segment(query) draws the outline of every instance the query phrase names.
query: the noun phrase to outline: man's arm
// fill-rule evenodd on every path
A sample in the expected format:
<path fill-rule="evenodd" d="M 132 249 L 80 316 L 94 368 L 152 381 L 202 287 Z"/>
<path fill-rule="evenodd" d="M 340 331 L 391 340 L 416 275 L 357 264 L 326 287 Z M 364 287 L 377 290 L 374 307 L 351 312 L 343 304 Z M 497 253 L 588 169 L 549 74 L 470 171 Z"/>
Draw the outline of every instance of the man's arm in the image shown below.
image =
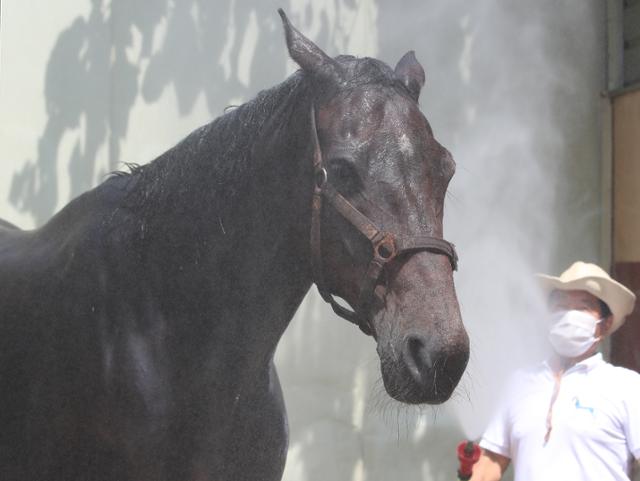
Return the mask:
<path fill-rule="evenodd" d="M 473 467 L 473 473 L 470 481 L 499 481 L 510 463 L 510 459 L 507 457 L 485 449 L 483 449 L 480 457 L 477 463 Z"/>

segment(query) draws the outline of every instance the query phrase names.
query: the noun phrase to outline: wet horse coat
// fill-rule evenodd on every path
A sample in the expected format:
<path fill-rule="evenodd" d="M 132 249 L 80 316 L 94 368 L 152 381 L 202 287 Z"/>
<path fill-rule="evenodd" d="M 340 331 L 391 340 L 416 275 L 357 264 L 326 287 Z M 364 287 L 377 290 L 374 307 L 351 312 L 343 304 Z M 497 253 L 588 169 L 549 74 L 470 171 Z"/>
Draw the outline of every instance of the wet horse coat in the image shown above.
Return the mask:
<path fill-rule="evenodd" d="M 25 232 L 4 224 L 0 231 L 0 479 L 65 481 L 280 480 L 287 451 L 286 415 L 273 358 L 278 341 L 312 283 L 310 240 L 314 137 L 318 137 L 332 185 L 359 210 L 389 231 L 442 238 L 442 202 L 454 165 L 449 155 L 435 140 L 416 103 L 425 74 L 411 53 L 393 70 L 376 59 L 330 58 L 290 26 L 283 15 L 289 50 L 302 69 L 281 84 L 205 126 L 149 164 L 112 177 L 76 199 L 39 229 Z M 404 402 L 441 402 L 450 396 L 468 360 L 468 345 L 453 288 L 451 262 L 443 253 L 423 251 L 392 260 L 376 283 L 374 300 L 365 313 L 378 347 L 385 386 L 390 395 Z M 371 246 L 335 210 L 322 209 L 322 267 L 326 289 L 356 306 L 359 286 L 371 257 Z M 312 130 L 311 109 L 316 109 L 317 131 Z"/>

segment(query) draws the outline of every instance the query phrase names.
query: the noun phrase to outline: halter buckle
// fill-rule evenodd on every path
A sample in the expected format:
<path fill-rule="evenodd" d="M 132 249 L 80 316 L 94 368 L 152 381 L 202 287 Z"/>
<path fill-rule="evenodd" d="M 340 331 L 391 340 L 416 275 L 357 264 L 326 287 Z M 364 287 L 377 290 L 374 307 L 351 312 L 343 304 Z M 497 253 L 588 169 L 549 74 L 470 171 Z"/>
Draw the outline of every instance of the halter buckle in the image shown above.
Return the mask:
<path fill-rule="evenodd" d="M 390 233 L 384 233 L 382 238 L 378 242 L 374 244 L 374 256 L 381 262 L 385 263 L 393 259 L 397 254 L 397 249 L 394 235 Z"/>

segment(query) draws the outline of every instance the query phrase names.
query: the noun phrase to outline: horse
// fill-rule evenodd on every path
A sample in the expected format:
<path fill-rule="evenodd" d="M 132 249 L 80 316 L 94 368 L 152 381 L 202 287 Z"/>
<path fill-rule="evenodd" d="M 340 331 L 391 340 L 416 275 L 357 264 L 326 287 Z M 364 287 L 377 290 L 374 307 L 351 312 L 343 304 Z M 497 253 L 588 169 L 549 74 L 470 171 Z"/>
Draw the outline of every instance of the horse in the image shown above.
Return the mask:
<path fill-rule="evenodd" d="M 342 55 L 332 58 L 299 32 L 280 9 L 289 55 L 301 68 L 281 83 L 200 128 L 152 162 L 115 173 L 68 204 L 41 227 L 27 232 L 4 223 L 0 228 L 0 474 L 2 480 L 93 481 L 273 481 L 281 479 L 287 454 L 288 428 L 281 388 L 273 361 L 277 343 L 313 282 L 335 312 L 375 339 L 384 387 L 391 397 L 403 403 L 442 403 L 451 396 L 467 364 L 470 344 L 461 319 L 453 281 L 457 258 L 453 245 L 443 239 L 443 202 L 455 165 L 450 153 L 438 143 L 417 102 L 426 77 L 412 50 L 392 69 L 380 60 Z"/>

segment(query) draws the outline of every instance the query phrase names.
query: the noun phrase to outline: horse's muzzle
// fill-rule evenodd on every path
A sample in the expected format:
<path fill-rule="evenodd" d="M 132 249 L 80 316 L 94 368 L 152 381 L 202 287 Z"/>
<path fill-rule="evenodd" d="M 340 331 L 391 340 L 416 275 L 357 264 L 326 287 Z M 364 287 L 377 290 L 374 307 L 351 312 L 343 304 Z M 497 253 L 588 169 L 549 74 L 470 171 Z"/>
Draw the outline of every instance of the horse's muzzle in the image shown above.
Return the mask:
<path fill-rule="evenodd" d="M 399 341 L 393 350 L 397 355 L 393 359 L 381 353 L 383 381 L 386 389 L 390 396 L 399 401 L 411 404 L 439 404 L 448 400 L 456 387 L 466 367 L 469 357 L 468 339 L 465 334 L 456 342 L 449 342 L 444 349 L 439 344 L 436 338 L 415 333 L 406 335 Z"/>

